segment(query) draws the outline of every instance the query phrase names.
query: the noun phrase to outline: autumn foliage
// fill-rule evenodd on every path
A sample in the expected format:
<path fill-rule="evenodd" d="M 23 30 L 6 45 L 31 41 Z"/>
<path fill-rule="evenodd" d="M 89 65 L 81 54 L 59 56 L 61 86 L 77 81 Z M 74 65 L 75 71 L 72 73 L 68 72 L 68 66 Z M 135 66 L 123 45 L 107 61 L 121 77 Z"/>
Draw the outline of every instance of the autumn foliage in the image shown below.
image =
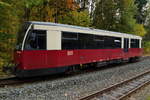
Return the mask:
<path fill-rule="evenodd" d="M 1 66 L 9 62 L 12 58 L 12 54 L 15 47 L 16 37 L 18 30 L 23 22 L 28 21 L 38 21 L 51 22 L 67 24 L 82 26 L 88 27 L 92 27 L 107 30 L 122 32 L 139 35 L 145 37 L 148 42 L 150 38 L 148 34 L 149 34 L 150 30 L 149 25 L 150 27 L 149 21 L 150 23 L 149 8 L 150 8 L 148 3 L 147 0 L 0 0 L 0 66 Z M 146 45 L 147 46 L 149 45 L 149 41 Z"/>

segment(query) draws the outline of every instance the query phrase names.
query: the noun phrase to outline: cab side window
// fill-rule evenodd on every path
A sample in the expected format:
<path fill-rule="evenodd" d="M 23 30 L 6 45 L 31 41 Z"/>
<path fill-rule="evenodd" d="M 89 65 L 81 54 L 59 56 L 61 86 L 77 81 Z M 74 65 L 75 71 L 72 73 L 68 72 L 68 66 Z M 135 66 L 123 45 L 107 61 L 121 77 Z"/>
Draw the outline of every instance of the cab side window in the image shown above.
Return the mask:
<path fill-rule="evenodd" d="M 46 31 L 44 30 L 30 30 L 26 40 L 25 43 L 25 50 L 46 50 Z"/>

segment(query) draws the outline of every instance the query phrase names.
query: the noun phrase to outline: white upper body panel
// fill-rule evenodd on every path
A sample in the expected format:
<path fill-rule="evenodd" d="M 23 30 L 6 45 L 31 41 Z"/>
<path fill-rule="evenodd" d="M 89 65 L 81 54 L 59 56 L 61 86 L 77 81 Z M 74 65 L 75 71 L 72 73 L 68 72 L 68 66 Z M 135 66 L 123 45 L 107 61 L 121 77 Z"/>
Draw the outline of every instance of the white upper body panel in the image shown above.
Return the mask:
<path fill-rule="evenodd" d="M 122 49 L 123 47 L 123 38 L 129 38 L 129 40 L 132 39 L 139 39 L 141 42 L 142 38 L 142 37 L 130 34 L 115 32 L 102 30 L 89 28 L 76 26 L 62 24 L 58 24 L 46 22 L 31 22 L 34 26 L 33 25 L 34 29 L 45 30 L 47 30 L 47 49 L 50 50 L 61 50 L 61 33 L 62 31 L 69 32 L 81 33 L 98 35 L 105 36 L 119 37 L 122 38 Z"/>
<path fill-rule="evenodd" d="M 115 32 L 102 30 L 89 28 L 76 26 L 69 25 L 59 24 L 52 23 L 46 22 L 31 22 L 34 24 L 34 28 L 38 29 L 42 29 L 54 31 L 60 31 L 75 32 L 81 33 L 92 34 L 98 35 L 111 36 L 118 37 L 129 38 L 138 39 L 142 39 L 142 37 L 130 34 Z"/>
<path fill-rule="evenodd" d="M 60 31 L 48 30 L 47 33 L 47 50 L 61 50 L 61 32 Z"/>

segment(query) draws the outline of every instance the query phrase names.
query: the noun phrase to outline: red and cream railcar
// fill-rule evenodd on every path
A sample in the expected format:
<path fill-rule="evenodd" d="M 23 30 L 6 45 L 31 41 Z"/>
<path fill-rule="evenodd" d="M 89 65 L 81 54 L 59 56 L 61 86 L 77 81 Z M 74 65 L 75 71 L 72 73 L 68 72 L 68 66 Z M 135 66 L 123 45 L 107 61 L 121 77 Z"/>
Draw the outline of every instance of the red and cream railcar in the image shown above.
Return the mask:
<path fill-rule="evenodd" d="M 78 65 L 93 63 L 100 62 L 105 62 L 112 61 L 116 60 L 121 61 L 125 59 L 132 59 L 140 57 L 142 54 L 141 44 L 142 38 L 139 36 L 121 33 L 101 30 L 93 29 L 82 27 L 68 25 L 51 23 L 45 22 L 28 22 L 27 21 L 18 35 L 18 41 L 14 57 L 16 66 L 15 69 L 15 74 L 19 77 L 26 77 L 44 75 L 59 73 L 67 71 L 71 66 Z"/>

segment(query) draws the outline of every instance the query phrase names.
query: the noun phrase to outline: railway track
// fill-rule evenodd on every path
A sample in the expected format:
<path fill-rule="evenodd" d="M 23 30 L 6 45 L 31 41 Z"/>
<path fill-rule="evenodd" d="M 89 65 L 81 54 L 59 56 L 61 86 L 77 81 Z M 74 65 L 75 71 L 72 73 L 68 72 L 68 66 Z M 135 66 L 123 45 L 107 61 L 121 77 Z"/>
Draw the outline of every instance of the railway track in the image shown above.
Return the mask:
<path fill-rule="evenodd" d="M 0 81 L 0 87 L 10 86 L 17 85 L 21 84 L 28 83 L 36 82 L 42 80 L 39 78 L 28 78 L 20 79 L 14 76 L 6 78 L 1 78 Z"/>
<path fill-rule="evenodd" d="M 0 87 L 3 87 L 9 85 L 13 85 L 18 84 L 24 81 L 19 81 L 14 75 L 13 77 L 9 77 L 3 78 L 0 79 Z"/>
<path fill-rule="evenodd" d="M 50 80 L 53 81 L 51 80 L 61 79 L 65 77 L 69 77 L 67 76 L 63 75 L 65 76 L 61 75 L 57 74 L 59 75 L 48 76 L 44 76 L 36 77 L 25 78 L 21 79 L 14 76 L 6 78 L 1 78 L 0 81 L 0 87 L 11 86 L 16 86 L 24 84 L 33 83 L 41 82 Z"/>
<path fill-rule="evenodd" d="M 150 70 L 141 74 L 131 78 L 128 80 L 123 81 L 117 84 L 111 86 L 95 93 L 89 95 L 81 98 L 78 100 L 123 100 L 125 99 L 141 88 L 149 84 L 150 82 Z"/>

